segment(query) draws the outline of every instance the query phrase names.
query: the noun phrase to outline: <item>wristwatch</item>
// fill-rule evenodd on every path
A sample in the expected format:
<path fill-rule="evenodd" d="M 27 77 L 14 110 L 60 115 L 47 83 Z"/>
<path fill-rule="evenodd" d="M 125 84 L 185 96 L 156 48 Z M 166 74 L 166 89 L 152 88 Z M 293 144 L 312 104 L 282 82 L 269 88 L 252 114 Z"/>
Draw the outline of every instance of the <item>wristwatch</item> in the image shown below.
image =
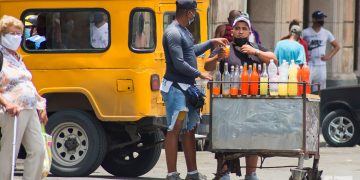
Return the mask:
<path fill-rule="evenodd" d="M 260 52 L 259 49 L 256 49 L 255 54 L 255 56 L 258 56 Z"/>

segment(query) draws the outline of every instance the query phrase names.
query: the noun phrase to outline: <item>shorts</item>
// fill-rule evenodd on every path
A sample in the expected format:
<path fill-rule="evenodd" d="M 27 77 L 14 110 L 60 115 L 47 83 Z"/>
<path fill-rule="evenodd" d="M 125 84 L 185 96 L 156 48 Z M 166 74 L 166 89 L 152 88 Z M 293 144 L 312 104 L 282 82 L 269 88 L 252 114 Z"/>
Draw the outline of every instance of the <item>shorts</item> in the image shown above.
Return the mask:
<path fill-rule="evenodd" d="M 200 111 L 199 109 L 195 109 L 190 106 L 188 107 L 186 103 L 186 98 L 182 91 L 172 86 L 171 86 L 168 92 L 165 92 L 161 91 L 162 96 L 164 103 L 165 101 L 166 111 L 167 123 L 168 131 L 172 131 L 175 125 L 175 123 L 179 114 L 179 112 L 184 111 L 186 112 L 186 116 L 184 120 L 182 130 L 183 132 L 187 132 L 193 130 L 199 122 L 200 120 Z"/>
<path fill-rule="evenodd" d="M 320 89 L 325 89 L 326 87 L 327 72 L 326 65 L 311 65 L 311 64 L 309 65 L 310 71 L 310 80 L 312 84 L 316 83 L 320 83 Z M 318 86 L 312 86 L 312 92 L 314 92 L 318 91 Z"/>

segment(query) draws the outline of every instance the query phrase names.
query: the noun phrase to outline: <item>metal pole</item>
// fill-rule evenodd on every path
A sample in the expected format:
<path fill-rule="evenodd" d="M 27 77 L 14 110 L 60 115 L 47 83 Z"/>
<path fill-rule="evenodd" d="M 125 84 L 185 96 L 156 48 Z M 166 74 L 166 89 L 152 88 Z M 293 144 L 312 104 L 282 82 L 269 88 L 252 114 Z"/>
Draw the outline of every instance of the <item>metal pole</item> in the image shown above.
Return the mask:
<path fill-rule="evenodd" d="M 17 116 L 15 116 L 14 119 L 13 137 L 12 147 L 13 145 L 12 154 L 12 163 L 11 176 L 11 180 L 14 180 L 15 163 L 16 161 L 16 145 L 17 129 Z"/>

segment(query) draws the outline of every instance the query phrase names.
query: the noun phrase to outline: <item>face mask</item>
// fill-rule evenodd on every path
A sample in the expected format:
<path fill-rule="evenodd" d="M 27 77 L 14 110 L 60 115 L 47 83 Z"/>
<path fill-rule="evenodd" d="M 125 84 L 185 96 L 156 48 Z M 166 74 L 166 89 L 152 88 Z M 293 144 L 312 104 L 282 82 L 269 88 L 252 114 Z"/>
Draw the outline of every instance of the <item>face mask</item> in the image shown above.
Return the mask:
<path fill-rule="evenodd" d="M 318 25 L 319 23 L 322 27 L 324 25 L 324 21 L 318 21 Z"/>
<path fill-rule="evenodd" d="M 240 47 L 246 44 L 247 44 L 248 40 L 248 38 L 234 38 L 234 41 L 235 45 L 239 46 Z"/>
<path fill-rule="evenodd" d="M 25 28 L 24 33 L 24 35 L 25 39 L 30 37 L 31 35 L 31 29 L 29 28 Z"/>
<path fill-rule="evenodd" d="M 1 44 L 5 47 L 11 50 L 16 51 L 20 45 L 22 39 L 23 38 L 19 35 L 6 34 L 1 37 Z"/>
<path fill-rule="evenodd" d="M 195 18 L 195 16 L 191 11 L 189 12 L 193 15 L 192 19 L 189 20 L 188 25 L 190 25 L 194 22 Z"/>

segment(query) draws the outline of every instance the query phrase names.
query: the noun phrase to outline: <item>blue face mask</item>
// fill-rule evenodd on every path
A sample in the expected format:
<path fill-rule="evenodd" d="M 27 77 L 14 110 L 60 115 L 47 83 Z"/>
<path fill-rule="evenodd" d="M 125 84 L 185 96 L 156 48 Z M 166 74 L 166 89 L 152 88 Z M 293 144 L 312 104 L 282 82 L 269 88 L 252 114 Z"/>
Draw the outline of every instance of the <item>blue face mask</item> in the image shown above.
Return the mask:
<path fill-rule="evenodd" d="M 31 36 L 30 32 L 31 34 L 31 29 L 29 28 L 25 28 L 24 32 L 24 36 L 26 40 L 28 38 Z"/>

